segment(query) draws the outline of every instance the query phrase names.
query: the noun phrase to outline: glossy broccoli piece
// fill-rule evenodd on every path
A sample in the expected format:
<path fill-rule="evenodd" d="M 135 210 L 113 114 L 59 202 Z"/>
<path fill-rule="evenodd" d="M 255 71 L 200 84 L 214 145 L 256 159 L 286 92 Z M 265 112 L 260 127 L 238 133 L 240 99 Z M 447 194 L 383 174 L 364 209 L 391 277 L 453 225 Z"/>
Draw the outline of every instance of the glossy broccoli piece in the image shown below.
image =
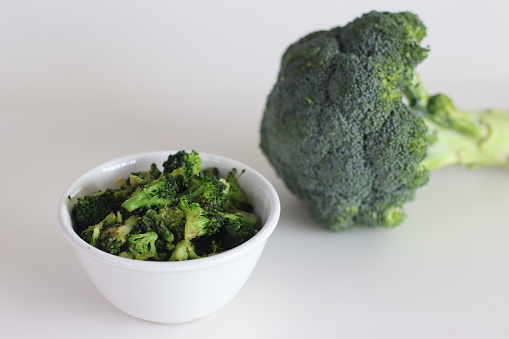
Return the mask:
<path fill-rule="evenodd" d="M 80 203 L 84 206 L 89 206 L 91 201 L 106 201 L 106 207 L 100 214 L 107 213 L 96 223 L 86 224 L 78 234 L 89 244 L 112 254 L 131 259 L 157 261 L 178 261 L 210 256 L 231 248 L 249 239 L 239 227 L 233 225 L 232 218 L 252 229 L 256 228 L 258 219 L 251 209 L 241 209 L 247 206 L 251 207 L 244 193 L 236 181 L 236 172 L 234 168 L 224 179 L 216 168 L 202 169 L 198 153 L 181 151 L 171 156 L 164 163 L 165 170 L 160 172 L 156 164 L 152 164 L 149 170 L 131 173 L 128 177 L 116 181 L 121 188 L 105 190 L 82 199 L 89 204 Z M 222 228 L 225 239 L 218 236 Z"/>
<path fill-rule="evenodd" d="M 122 203 L 120 206 L 130 212 L 145 207 L 161 207 L 161 208 L 169 206 L 175 201 L 178 192 L 178 188 L 174 178 L 167 174 L 166 174 L 157 179 L 153 180 L 141 187 L 131 195 L 131 197 Z"/>
<path fill-rule="evenodd" d="M 399 224 L 405 219 L 404 204 L 414 198 L 416 190 L 428 182 L 429 171 L 447 164 L 460 163 L 471 166 L 507 164 L 509 148 L 508 138 L 509 124 L 508 114 L 491 110 L 478 115 L 458 111 L 449 99 L 442 95 L 429 97 L 415 70 L 416 66 L 427 57 L 429 49 L 420 45 L 426 33 L 426 27 L 414 13 L 370 12 L 341 27 L 311 33 L 290 46 L 283 55 L 277 81 L 268 97 L 261 125 L 261 149 L 291 192 L 303 200 L 316 221 L 334 232 L 358 226 L 391 227 Z"/>

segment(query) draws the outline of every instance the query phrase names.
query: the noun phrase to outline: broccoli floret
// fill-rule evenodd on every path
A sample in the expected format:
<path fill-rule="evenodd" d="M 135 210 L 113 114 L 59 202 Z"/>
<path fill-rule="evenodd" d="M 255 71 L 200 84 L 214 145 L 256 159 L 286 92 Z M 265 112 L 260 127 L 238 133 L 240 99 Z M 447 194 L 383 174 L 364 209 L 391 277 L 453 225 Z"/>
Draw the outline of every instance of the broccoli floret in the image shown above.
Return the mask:
<path fill-rule="evenodd" d="M 252 211 L 252 207 L 247 198 L 245 192 L 241 188 L 238 182 L 239 177 L 244 173 L 244 171 L 238 172 L 236 168 L 233 168 L 227 175 L 225 179 L 228 185 L 227 199 L 228 201 L 228 208 L 231 210 L 237 210 Z"/>
<path fill-rule="evenodd" d="M 199 175 L 195 175 L 190 178 L 188 182 L 188 189 L 181 194 L 184 195 L 192 202 L 199 203 L 205 210 L 210 211 L 221 209 L 225 206 L 228 196 L 228 190 L 229 186 L 225 180 L 216 176 L 209 174 L 201 174 Z"/>
<path fill-rule="evenodd" d="M 191 202 L 187 196 L 180 197 L 178 208 L 185 214 L 184 239 L 190 240 L 205 235 L 211 235 L 215 233 L 219 230 L 222 221 L 218 213 L 210 213 L 201 207 L 199 203 Z"/>
<path fill-rule="evenodd" d="M 238 246 L 243 243 L 252 238 L 257 232 L 257 230 L 254 226 L 254 224 L 250 224 L 252 220 L 249 218 L 247 223 L 245 217 L 243 216 L 230 213 L 222 213 L 223 220 L 223 224 L 218 233 L 216 238 L 221 247 L 223 251 L 231 249 Z"/>
<path fill-rule="evenodd" d="M 140 219 L 138 230 L 138 233 L 154 232 L 157 234 L 157 238 L 155 242 L 158 260 L 167 260 L 175 246 L 176 235 L 175 228 L 172 232 L 172 226 L 167 216 L 170 213 L 166 212 L 170 209 L 162 209 L 158 210 L 152 209 L 148 209 Z"/>
<path fill-rule="evenodd" d="M 182 150 L 174 154 L 169 155 L 167 159 L 163 164 L 163 172 L 165 173 L 172 174 L 173 177 L 181 176 L 183 181 L 186 181 L 191 176 L 199 174 L 202 170 L 202 163 L 201 159 L 199 155 L 196 151 L 187 152 Z"/>
<path fill-rule="evenodd" d="M 112 206 L 114 199 L 114 193 L 112 189 L 105 189 L 95 193 L 78 198 L 72 209 L 73 215 L 75 222 L 75 227 L 78 232 L 79 233 L 88 226 L 94 225 L 100 222 L 107 215 L 112 211 Z"/>
<path fill-rule="evenodd" d="M 121 218 L 118 219 L 119 223 L 115 224 L 115 226 L 109 225 L 110 227 L 105 228 L 103 224 L 103 226 L 100 235 L 95 245 L 97 248 L 112 254 L 119 254 L 124 251 L 127 244 L 127 236 L 133 229 L 139 217 L 132 215 L 126 221 L 122 223 Z"/>
<path fill-rule="evenodd" d="M 170 261 L 181 261 L 191 259 L 196 259 L 201 257 L 195 252 L 194 246 L 190 240 L 186 239 L 184 239 L 177 244 L 169 260 Z"/>
<path fill-rule="evenodd" d="M 90 226 L 83 230 L 80 235 L 83 240 L 95 247 L 97 246 L 97 241 L 101 234 L 102 229 L 111 227 L 122 222 L 122 215 L 119 213 L 115 213 L 111 212 L 101 221 L 95 225 Z"/>
<path fill-rule="evenodd" d="M 163 208 L 171 205 L 175 200 L 177 195 L 178 189 L 174 179 L 170 175 L 166 174 L 157 179 L 153 180 L 149 183 L 142 186 L 132 194 L 130 198 L 122 203 L 121 207 L 130 212 L 143 207 L 159 207 Z"/>
<path fill-rule="evenodd" d="M 129 234 L 127 237 L 127 252 L 130 254 L 124 254 L 123 257 L 131 257 L 135 259 L 142 260 L 146 260 L 152 258 L 156 258 L 158 255 L 156 243 L 158 236 L 155 232 L 151 231 L 146 233 L 138 234 Z"/>
<path fill-rule="evenodd" d="M 159 169 L 155 163 L 153 163 L 148 171 L 134 172 L 130 174 L 127 180 L 118 183 L 121 184 L 127 185 L 133 188 L 147 184 L 154 180 L 159 179 L 162 173 Z"/>
<path fill-rule="evenodd" d="M 427 57 L 429 49 L 419 45 L 426 34 L 426 27 L 414 13 L 369 12 L 342 27 L 311 33 L 290 46 L 283 55 L 278 78 L 267 100 L 261 125 L 261 149 L 291 192 L 304 201 L 312 217 L 330 230 L 339 231 L 357 226 L 388 227 L 399 225 L 405 219 L 404 204 L 414 198 L 416 190 L 428 182 L 429 171 L 448 164 L 461 163 L 471 166 L 495 164 L 507 164 L 509 149 L 509 123 L 508 115 L 497 111 L 490 111 L 477 115 L 457 111 L 452 103 L 442 95 L 429 97 L 414 68 Z"/>

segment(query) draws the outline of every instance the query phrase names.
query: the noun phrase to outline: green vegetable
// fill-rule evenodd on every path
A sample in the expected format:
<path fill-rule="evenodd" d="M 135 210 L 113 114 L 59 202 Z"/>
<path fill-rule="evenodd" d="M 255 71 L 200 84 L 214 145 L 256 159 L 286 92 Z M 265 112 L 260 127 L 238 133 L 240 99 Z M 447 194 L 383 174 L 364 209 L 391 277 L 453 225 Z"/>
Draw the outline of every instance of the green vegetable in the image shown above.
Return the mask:
<path fill-rule="evenodd" d="M 238 182 L 237 170 L 233 167 L 223 179 L 216 168 L 202 169 L 202 162 L 197 152 L 180 152 L 169 155 L 168 160 L 164 162 L 162 171 L 153 163 L 147 171 L 132 173 L 126 178 L 118 179 L 119 188 L 104 190 L 78 198 L 71 209 L 76 232 L 88 243 L 106 252 L 127 258 L 156 261 L 176 261 L 200 258 L 223 252 L 244 243 L 258 232 L 259 221 Z"/>
<path fill-rule="evenodd" d="M 443 94 L 429 95 L 415 70 L 416 66 L 427 57 L 429 49 L 420 45 L 426 34 L 426 27 L 414 13 L 370 12 L 341 27 L 309 34 L 290 46 L 283 55 L 278 78 L 267 100 L 261 127 L 261 148 L 290 191 L 305 202 L 311 215 L 317 222 L 334 231 L 341 231 L 358 226 L 391 227 L 401 224 L 405 217 L 403 205 L 415 197 L 416 190 L 428 182 L 430 171 L 450 164 L 463 164 L 470 167 L 494 165 L 507 166 L 509 153 L 509 113 L 504 111 L 465 112 L 457 109 L 450 98 Z"/>

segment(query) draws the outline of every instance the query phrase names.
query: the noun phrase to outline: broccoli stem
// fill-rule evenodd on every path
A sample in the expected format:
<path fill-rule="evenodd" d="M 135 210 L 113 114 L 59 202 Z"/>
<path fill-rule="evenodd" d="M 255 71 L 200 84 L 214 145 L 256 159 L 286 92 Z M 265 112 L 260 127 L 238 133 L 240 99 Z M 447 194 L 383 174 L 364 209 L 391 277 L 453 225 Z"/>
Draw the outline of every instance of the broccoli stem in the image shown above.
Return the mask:
<path fill-rule="evenodd" d="M 450 165 L 460 164 L 473 168 L 483 166 L 494 166 L 509 167 L 509 111 L 497 110 L 487 110 L 479 112 L 470 112 L 457 109 L 451 99 L 443 94 L 437 94 L 430 97 L 416 72 L 412 79 L 403 92 L 408 101 L 408 105 L 416 115 L 422 116 L 428 128 L 428 143 L 427 154 L 422 164 L 427 170 L 433 170 Z"/>

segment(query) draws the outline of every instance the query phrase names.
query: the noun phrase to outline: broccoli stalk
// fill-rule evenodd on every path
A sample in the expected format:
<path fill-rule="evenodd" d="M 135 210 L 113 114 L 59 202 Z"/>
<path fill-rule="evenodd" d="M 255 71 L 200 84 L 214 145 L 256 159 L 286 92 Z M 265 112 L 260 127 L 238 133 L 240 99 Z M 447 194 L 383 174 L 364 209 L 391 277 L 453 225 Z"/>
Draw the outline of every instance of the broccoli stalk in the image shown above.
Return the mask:
<path fill-rule="evenodd" d="M 496 166 L 509 167 L 509 112 L 494 109 L 477 112 L 471 112 L 458 110 L 450 97 L 444 94 L 437 94 L 429 96 L 419 76 L 415 74 L 412 82 L 403 90 L 409 102 L 409 105 L 416 115 L 422 116 L 428 128 L 428 137 L 429 143 L 426 156 L 422 163 L 429 171 L 450 165 L 459 164 L 474 168 L 482 166 Z"/>
<path fill-rule="evenodd" d="M 311 215 L 317 222 L 334 231 L 342 231 L 356 226 L 391 227 L 398 225 L 405 219 L 404 204 L 414 199 L 417 190 L 428 182 L 430 171 L 447 165 L 460 163 L 471 167 L 491 165 L 507 166 L 509 153 L 509 113 L 493 110 L 477 113 L 469 113 L 456 109 L 451 99 L 442 94 L 432 95 L 428 94 L 415 69 L 428 55 L 429 49 L 420 45 L 426 34 L 426 27 L 415 14 L 408 12 L 394 13 L 373 11 L 358 18 L 344 26 L 309 34 L 288 47 L 283 55 L 278 78 L 267 99 L 260 130 L 261 139 L 260 146 L 267 158 L 290 191 L 305 202 Z"/>

